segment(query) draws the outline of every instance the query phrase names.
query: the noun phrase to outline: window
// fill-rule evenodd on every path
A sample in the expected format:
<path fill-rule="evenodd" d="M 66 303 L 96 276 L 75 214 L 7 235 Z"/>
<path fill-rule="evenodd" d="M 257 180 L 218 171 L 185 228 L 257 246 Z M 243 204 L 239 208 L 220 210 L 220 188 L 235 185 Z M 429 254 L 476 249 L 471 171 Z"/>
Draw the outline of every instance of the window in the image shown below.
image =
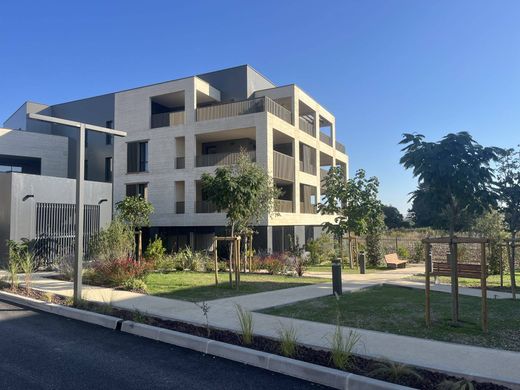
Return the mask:
<path fill-rule="evenodd" d="M 88 147 L 89 135 L 89 131 L 87 130 L 85 130 L 85 147 Z"/>
<path fill-rule="evenodd" d="M 112 157 L 106 157 L 105 160 L 105 181 L 107 182 L 111 182 L 112 180 L 112 169 L 113 171 L 112 162 Z"/>
<path fill-rule="evenodd" d="M 148 142 L 132 142 L 127 144 L 127 172 L 129 173 L 146 172 L 148 169 Z"/>
<path fill-rule="evenodd" d="M 126 196 L 139 196 L 145 199 L 147 199 L 147 183 L 137 183 L 133 184 L 127 184 L 126 187 Z"/>
<path fill-rule="evenodd" d="M 106 124 L 105 127 L 111 129 L 113 129 L 113 121 L 111 120 L 107 121 L 106 120 Z"/>
<path fill-rule="evenodd" d="M 88 160 L 84 160 L 84 180 L 88 180 Z"/>
<path fill-rule="evenodd" d="M 106 134 L 106 139 L 105 141 L 106 145 L 112 145 L 113 143 L 113 135 L 109 134 Z M 113 121 L 111 120 L 107 121 L 105 126 L 106 128 L 113 129 Z"/>

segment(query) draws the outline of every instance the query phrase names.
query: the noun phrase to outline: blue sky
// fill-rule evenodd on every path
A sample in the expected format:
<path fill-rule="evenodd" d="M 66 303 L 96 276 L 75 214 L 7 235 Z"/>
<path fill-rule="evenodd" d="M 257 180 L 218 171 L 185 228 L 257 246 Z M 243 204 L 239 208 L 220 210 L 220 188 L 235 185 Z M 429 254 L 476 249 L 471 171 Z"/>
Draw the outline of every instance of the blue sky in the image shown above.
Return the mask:
<path fill-rule="evenodd" d="M 520 140 L 520 1 L 447 1 L 392 0 L 306 1 L 218 1 L 198 2 L 163 1 L 145 2 L 120 1 L 18 1 L 1 3 L 2 29 L 0 36 L 0 124 L 26 99 L 51 104 L 191 75 L 246 63 L 250 64 L 278 84 L 296 83 L 336 115 L 338 140 L 346 145 L 351 161 L 350 174 L 360 167 L 381 180 L 381 200 L 406 211 L 408 195 L 417 183 L 398 163 L 400 153 L 399 141 L 403 132 L 421 132 L 434 141 L 449 132 L 468 131 L 483 145 L 515 146 Z"/>

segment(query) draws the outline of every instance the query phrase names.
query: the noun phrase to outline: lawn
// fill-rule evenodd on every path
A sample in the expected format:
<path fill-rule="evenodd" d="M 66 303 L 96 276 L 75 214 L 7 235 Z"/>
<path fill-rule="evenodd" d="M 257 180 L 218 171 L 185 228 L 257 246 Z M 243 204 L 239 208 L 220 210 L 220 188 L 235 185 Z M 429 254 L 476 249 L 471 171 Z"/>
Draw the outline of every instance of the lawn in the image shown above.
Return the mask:
<path fill-rule="evenodd" d="M 464 287 L 476 287 L 480 288 L 480 279 L 463 278 L 459 278 L 459 286 Z M 500 275 L 489 275 L 487 279 L 487 288 L 493 288 L 500 289 Z M 503 274 L 503 281 L 504 291 L 509 291 L 511 285 L 510 274 Z M 450 284 L 451 282 L 450 277 L 441 276 L 438 281 L 442 284 Z M 424 275 L 418 275 L 410 277 L 410 279 L 424 281 Z M 520 272 L 515 272 L 517 286 L 520 281 Z M 434 280 L 434 277 L 431 277 L 432 281 Z"/>
<path fill-rule="evenodd" d="M 219 273 L 219 286 L 214 286 L 214 273 L 182 272 L 172 272 L 170 273 L 153 273 L 146 276 L 145 281 L 148 287 L 149 294 L 169 298 L 185 300 L 195 302 L 263 292 L 320 283 L 327 283 L 329 279 L 321 278 L 299 277 L 277 275 L 259 274 L 241 274 L 240 290 L 230 288 L 229 284 L 228 273 Z"/>
<path fill-rule="evenodd" d="M 263 313 L 320 322 L 335 324 L 339 307 L 341 325 L 430 339 L 495 348 L 520 351 L 520 301 L 504 300 L 489 300 L 489 333 L 483 334 L 480 327 L 480 298 L 460 296 L 460 306 L 461 324 L 456 327 L 450 324 L 451 297 L 448 293 L 432 292 L 431 298 L 433 323 L 431 328 L 426 328 L 424 320 L 424 291 L 415 289 L 390 286 L 381 286 L 353 293 L 345 294 L 338 300 L 331 296 L 305 301 L 282 307 L 263 310 Z"/>

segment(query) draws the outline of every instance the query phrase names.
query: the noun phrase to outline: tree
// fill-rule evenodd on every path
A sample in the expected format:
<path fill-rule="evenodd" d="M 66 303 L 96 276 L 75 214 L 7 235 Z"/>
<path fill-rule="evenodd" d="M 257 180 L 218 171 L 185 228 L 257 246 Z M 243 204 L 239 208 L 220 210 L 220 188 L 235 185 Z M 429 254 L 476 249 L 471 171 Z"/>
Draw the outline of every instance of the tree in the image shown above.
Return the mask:
<path fill-rule="evenodd" d="M 504 230 L 505 223 L 503 214 L 497 210 L 493 209 L 479 217 L 475 220 L 471 228 L 471 232 L 483 237 L 490 239 L 489 246 L 490 250 L 487 257 L 488 259 L 488 272 L 493 275 L 499 274 L 500 270 L 500 263 L 502 255 L 502 244 L 506 234 Z"/>
<path fill-rule="evenodd" d="M 281 191 L 275 186 L 271 177 L 262 167 L 255 163 L 245 154 L 241 153 L 236 164 L 217 168 L 213 175 L 205 173 L 201 178 L 202 190 L 208 200 L 214 204 L 218 212 L 226 212 L 226 216 L 230 230 L 232 236 L 252 226 L 260 220 L 274 213 L 274 200 L 280 196 Z"/>
<path fill-rule="evenodd" d="M 489 162 L 497 160 L 501 152 L 499 148 L 481 146 L 466 132 L 460 132 L 456 134 L 449 133 L 438 142 L 426 142 L 423 135 L 417 134 L 404 134 L 400 144 L 405 145 L 400 162 L 406 169 L 412 169 L 414 177 L 418 178 L 418 190 L 412 193 L 412 199 L 419 197 L 431 210 L 435 216 L 442 216 L 437 220 L 446 222 L 444 228 L 449 229 L 450 243 L 451 281 L 453 298 L 452 305 L 452 318 L 454 322 L 458 322 L 458 290 L 456 245 L 452 242 L 457 229 L 476 217 L 495 204 L 495 197 L 492 189 L 494 176 Z"/>
<path fill-rule="evenodd" d="M 516 250 L 516 238 L 517 234 L 520 229 L 520 147 L 518 150 L 512 149 L 505 150 L 498 164 L 497 187 L 499 206 L 504 215 L 504 220 L 511 236 L 510 249 L 510 256 L 509 260 L 510 268 L 511 285 L 513 298 L 516 298 L 515 262 Z"/>
<path fill-rule="evenodd" d="M 152 204 L 144 198 L 140 196 L 126 196 L 123 200 L 116 203 L 116 208 L 120 219 L 129 226 L 132 231 L 137 233 L 138 238 L 137 253 L 137 260 L 140 261 L 142 254 L 142 228 L 150 224 L 149 216 L 154 212 L 154 208 Z"/>
<path fill-rule="evenodd" d="M 396 207 L 389 205 L 382 205 L 382 210 L 384 214 L 384 223 L 388 229 L 392 229 L 404 227 L 409 225 L 404 221 L 403 216 Z"/>
<path fill-rule="evenodd" d="M 334 235 L 338 243 L 340 250 L 340 257 L 342 257 L 342 239 L 344 235 L 353 233 L 359 236 L 368 233 L 370 228 L 375 232 L 379 227 L 383 220 L 380 216 L 382 213 L 382 207 L 380 202 L 377 198 L 379 183 L 377 177 L 366 178 L 365 171 L 361 169 L 357 171 L 355 177 L 351 179 L 345 180 L 345 174 L 341 167 L 331 167 L 325 179 L 324 188 L 322 192 L 324 199 L 322 203 L 318 204 L 318 211 L 324 215 L 335 215 L 334 223 L 328 222 L 324 224 L 326 231 Z M 352 251 L 349 244 L 350 267 L 353 267 Z"/>

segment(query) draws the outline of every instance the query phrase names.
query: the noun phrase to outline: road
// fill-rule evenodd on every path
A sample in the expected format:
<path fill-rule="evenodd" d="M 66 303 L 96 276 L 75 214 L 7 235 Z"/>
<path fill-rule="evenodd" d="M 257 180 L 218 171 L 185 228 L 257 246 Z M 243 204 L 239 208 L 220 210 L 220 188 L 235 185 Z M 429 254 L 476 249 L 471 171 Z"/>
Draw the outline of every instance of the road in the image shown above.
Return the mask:
<path fill-rule="evenodd" d="M 227 360 L 88 324 L 25 308 L 0 301 L 0 389 L 126 389 L 184 389 L 242 389 L 322 389 L 323 387 L 307 382 Z"/>

